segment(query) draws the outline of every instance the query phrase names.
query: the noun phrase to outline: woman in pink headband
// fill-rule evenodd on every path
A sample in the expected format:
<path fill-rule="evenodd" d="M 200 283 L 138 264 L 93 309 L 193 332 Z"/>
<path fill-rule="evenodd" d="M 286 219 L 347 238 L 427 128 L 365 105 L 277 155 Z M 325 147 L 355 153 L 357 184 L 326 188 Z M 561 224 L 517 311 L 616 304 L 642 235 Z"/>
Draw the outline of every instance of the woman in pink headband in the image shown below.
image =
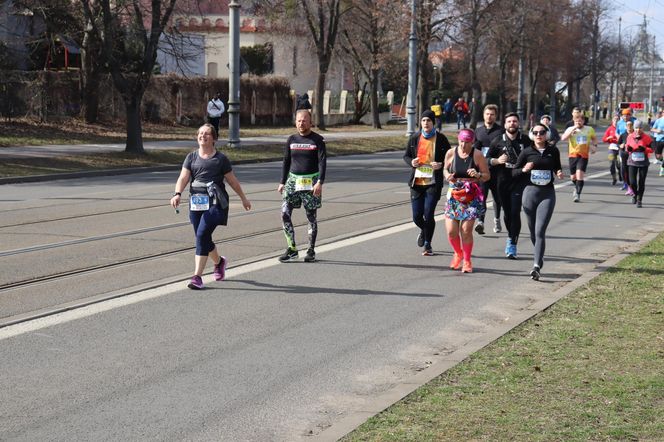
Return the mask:
<path fill-rule="evenodd" d="M 444 165 L 444 176 L 449 185 L 445 210 L 448 239 L 454 251 L 454 255 L 449 267 L 456 270 L 461 268 L 464 273 L 473 273 L 471 258 L 473 245 L 473 227 L 476 219 L 480 217 L 485 208 L 483 204 L 484 196 L 478 183 L 490 180 L 490 174 L 486 160 L 479 149 L 473 149 L 474 133 L 471 129 L 462 129 L 458 135 L 458 147 L 449 150 L 446 155 Z"/>

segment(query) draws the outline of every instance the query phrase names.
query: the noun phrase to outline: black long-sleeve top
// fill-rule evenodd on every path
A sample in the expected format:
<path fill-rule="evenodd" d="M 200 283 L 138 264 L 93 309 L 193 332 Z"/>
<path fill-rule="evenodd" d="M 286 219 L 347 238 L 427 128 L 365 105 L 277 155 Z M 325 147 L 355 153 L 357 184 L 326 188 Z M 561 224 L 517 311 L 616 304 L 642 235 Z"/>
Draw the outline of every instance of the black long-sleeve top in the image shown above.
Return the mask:
<path fill-rule="evenodd" d="M 508 157 L 507 163 L 493 165 L 492 175 L 498 181 L 514 181 L 512 175 L 512 170 L 520 153 L 527 147 L 533 144 L 528 137 L 520 132 L 518 132 L 514 140 L 510 139 L 507 134 L 504 133 L 500 136 L 494 139 L 490 147 L 487 157 L 490 165 L 492 159 L 497 159 L 505 153 Z"/>
<path fill-rule="evenodd" d="M 496 123 L 492 123 L 494 124 L 488 129 L 484 125 L 478 126 L 475 130 L 475 140 L 473 144 L 473 148 L 481 150 L 490 147 L 492 142 L 499 136 L 504 133 L 504 128 Z"/>
<path fill-rule="evenodd" d="M 312 131 L 308 135 L 304 136 L 297 134 L 291 135 L 287 141 L 284 150 L 284 157 L 282 171 L 281 184 L 285 184 L 288 178 L 289 173 L 300 175 L 306 175 L 319 173 L 319 177 L 318 182 L 323 183 L 325 179 L 326 169 L 326 146 L 322 136 Z"/>
<path fill-rule="evenodd" d="M 519 155 L 511 174 L 520 181 L 522 185 L 535 185 L 531 181 L 531 171 L 525 172 L 521 171 L 527 162 L 534 162 L 533 170 L 547 171 L 551 171 L 550 181 L 546 184 L 537 184 L 541 186 L 553 186 L 556 173 L 562 169 L 560 157 L 560 152 L 556 146 L 547 146 L 541 154 L 534 146 L 528 146 Z"/>

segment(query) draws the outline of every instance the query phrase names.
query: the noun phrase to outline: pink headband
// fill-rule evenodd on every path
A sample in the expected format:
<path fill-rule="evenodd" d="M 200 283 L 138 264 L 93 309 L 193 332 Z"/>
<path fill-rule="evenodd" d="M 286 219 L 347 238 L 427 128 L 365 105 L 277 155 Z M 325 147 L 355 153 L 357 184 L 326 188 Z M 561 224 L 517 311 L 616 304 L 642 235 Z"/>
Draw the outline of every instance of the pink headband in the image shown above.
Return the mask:
<path fill-rule="evenodd" d="M 475 137 L 474 133 L 472 130 L 468 129 L 463 129 L 459 132 L 458 137 L 459 141 L 470 142 L 474 141 Z"/>

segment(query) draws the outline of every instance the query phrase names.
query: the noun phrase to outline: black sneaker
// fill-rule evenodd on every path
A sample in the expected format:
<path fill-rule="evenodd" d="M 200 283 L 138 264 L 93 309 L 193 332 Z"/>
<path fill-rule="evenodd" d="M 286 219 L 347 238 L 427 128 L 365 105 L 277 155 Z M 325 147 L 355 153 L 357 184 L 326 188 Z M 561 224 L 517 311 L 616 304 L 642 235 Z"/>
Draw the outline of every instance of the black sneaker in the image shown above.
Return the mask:
<path fill-rule="evenodd" d="M 637 201 L 636 206 L 638 208 L 642 208 L 642 203 L 641 201 Z"/>
<path fill-rule="evenodd" d="M 484 235 L 485 234 L 484 227 L 484 223 L 481 221 L 479 221 L 475 227 L 475 231 L 480 235 Z"/>
<path fill-rule="evenodd" d="M 313 248 L 309 248 L 306 253 L 306 255 L 304 259 L 305 262 L 315 262 L 316 258 L 315 256 L 315 252 Z"/>
<path fill-rule="evenodd" d="M 292 249 L 288 248 L 285 252 L 284 254 L 279 257 L 279 261 L 284 262 L 297 259 L 299 255 L 297 249 Z"/>
<path fill-rule="evenodd" d="M 424 238 L 423 233 L 421 230 L 417 238 L 417 246 L 419 247 L 423 247 L 424 245 Z"/>
<path fill-rule="evenodd" d="M 538 281 L 540 278 L 540 269 L 538 266 L 534 266 L 531 272 L 530 273 L 531 279 Z"/>

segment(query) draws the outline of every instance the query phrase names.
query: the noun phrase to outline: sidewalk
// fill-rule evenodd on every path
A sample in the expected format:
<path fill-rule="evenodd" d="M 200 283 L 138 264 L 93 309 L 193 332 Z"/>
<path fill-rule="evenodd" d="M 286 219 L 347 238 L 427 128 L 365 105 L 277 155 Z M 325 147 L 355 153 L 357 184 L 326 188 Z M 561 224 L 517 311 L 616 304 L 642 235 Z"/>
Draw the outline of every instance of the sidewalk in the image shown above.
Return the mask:
<path fill-rule="evenodd" d="M 121 152 L 125 150 L 125 143 L 116 143 L 114 144 L 87 144 L 28 146 L 0 148 L 0 158 L 14 158 L 49 157 L 108 152 Z M 326 140 L 339 140 L 357 138 L 374 138 L 403 135 L 405 141 L 406 133 L 406 125 L 394 129 L 390 129 L 343 133 L 333 132 L 327 132 L 322 134 Z M 144 149 L 149 150 L 190 149 L 196 148 L 196 141 L 192 130 L 192 140 L 176 140 L 144 142 Z M 241 144 L 247 146 L 253 146 L 280 143 L 284 143 L 287 138 L 286 134 L 285 135 L 266 136 L 241 138 Z M 217 142 L 218 147 L 223 148 L 228 144 L 228 140 L 222 139 Z"/>

